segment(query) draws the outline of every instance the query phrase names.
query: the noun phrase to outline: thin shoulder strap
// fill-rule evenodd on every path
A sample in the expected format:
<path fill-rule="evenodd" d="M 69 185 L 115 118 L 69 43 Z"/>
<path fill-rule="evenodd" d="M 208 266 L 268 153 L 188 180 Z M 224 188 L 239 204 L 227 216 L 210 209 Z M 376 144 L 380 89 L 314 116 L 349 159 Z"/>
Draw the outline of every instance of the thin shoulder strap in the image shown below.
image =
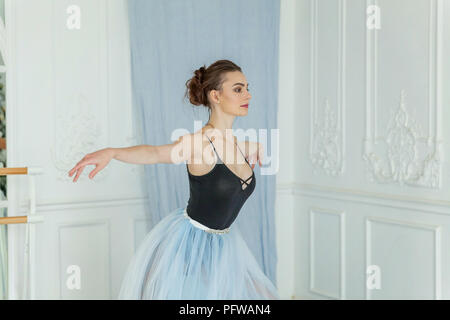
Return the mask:
<path fill-rule="evenodd" d="M 239 146 L 236 142 L 235 140 L 235 143 L 243 157 L 247 163 L 248 163 L 248 162 L 244 154 L 241 150 Z"/>
<path fill-rule="evenodd" d="M 211 144 L 218 158 L 221 162 L 223 162 L 217 152 L 213 143 L 206 134 L 205 135 Z M 242 152 L 240 148 L 236 142 L 235 140 L 235 143 L 237 147 L 242 155 L 244 159 L 250 167 L 251 169 L 251 166 L 245 156 Z"/>
<path fill-rule="evenodd" d="M 212 142 L 206 134 L 205 135 L 211 144 L 214 150 L 215 152 L 216 150 L 213 143 Z"/>
<path fill-rule="evenodd" d="M 217 157 L 220 162 L 222 162 L 222 161 L 217 152 L 213 143 L 206 134 L 205 135 L 209 141 L 213 148 L 215 153 L 216 153 Z"/>

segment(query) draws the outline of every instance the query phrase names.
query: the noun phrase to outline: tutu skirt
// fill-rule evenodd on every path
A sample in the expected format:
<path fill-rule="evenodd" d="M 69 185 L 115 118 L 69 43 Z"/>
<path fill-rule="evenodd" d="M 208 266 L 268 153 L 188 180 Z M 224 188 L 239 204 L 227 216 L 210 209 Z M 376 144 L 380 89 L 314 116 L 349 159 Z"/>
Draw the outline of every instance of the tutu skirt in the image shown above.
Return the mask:
<path fill-rule="evenodd" d="M 280 299 L 276 288 L 269 278 L 265 275 L 237 229 L 230 226 L 228 233 L 214 233 L 204 230 L 206 227 L 188 217 L 185 208 L 177 208 L 165 217 L 146 235 L 129 263 L 123 279 L 118 299 L 192 300 L 219 300 Z"/>

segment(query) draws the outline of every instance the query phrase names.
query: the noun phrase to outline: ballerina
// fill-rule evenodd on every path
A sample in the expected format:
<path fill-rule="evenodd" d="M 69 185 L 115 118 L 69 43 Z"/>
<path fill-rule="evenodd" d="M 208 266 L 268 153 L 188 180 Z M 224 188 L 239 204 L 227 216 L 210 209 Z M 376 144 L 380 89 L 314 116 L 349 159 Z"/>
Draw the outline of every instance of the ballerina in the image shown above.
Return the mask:
<path fill-rule="evenodd" d="M 194 72 L 194 76 L 186 82 L 186 94 L 193 105 L 207 107 L 210 113 L 209 121 L 200 131 L 181 136 L 175 143 L 158 146 L 143 145 L 127 148 L 107 148 L 87 155 L 69 171 L 70 178 L 76 172 L 75 183 L 87 164 L 97 166 L 89 175 L 91 179 L 113 159 L 136 164 L 175 163 L 185 162 L 190 186 L 190 197 L 186 207 L 180 207 L 169 213 L 148 232 L 129 263 L 123 279 L 118 298 L 127 299 L 280 299 L 276 287 L 263 272 L 238 230 L 232 226 L 242 207 L 255 189 L 256 178 L 253 170 L 257 162 L 262 165 L 263 146 L 258 142 L 238 142 L 231 129 L 235 117 L 247 115 L 251 97 L 245 77 L 240 67 L 228 60 L 220 60 L 207 67 L 202 67 Z M 223 161 L 225 153 L 231 146 L 233 162 Z"/>

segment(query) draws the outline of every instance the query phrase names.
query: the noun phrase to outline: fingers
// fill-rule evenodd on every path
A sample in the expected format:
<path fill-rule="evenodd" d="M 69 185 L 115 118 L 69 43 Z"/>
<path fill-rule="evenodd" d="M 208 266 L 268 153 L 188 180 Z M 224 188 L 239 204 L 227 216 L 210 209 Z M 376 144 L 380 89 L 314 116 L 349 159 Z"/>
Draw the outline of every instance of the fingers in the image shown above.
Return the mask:
<path fill-rule="evenodd" d="M 75 171 L 77 167 L 78 166 L 76 166 L 72 168 L 69 172 L 68 176 L 71 177 Z"/>
<path fill-rule="evenodd" d="M 88 154 L 80 160 L 68 173 L 69 177 L 72 177 L 75 173 L 75 177 L 72 182 L 76 182 L 86 166 L 89 165 L 95 165 L 96 168 L 90 172 L 89 177 L 91 179 L 93 179 L 98 172 L 106 166 L 106 165 L 100 161 L 104 159 L 98 158 L 92 156 L 92 154 Z"/>
<path fill-rule="evenodd" d="M 79 176 L 80 176 L 83 171 L 85 167 L 86 166 L 82 166 L 79 170 L 78 168 L 77 174 L 73 181 L 74 182 L 76 182 L 77 181 Z"/>
<path fill-rule="evenodd" d="M 76 182 L 83 171 L 86 165 L 90 164 L 88 161 L 84 159 L 77 163 L 77 164 L 74 168 L 69 171 L 69 177 L 72 177 L 76 172 L 76 175 L 73 181 L 74 182 Z"/>
<path fill-rule="evenodd" d="M 91 171 L 90 175 L 89 173 L 89 178 L 92 179 L 93 179 L 96 174 L 103 168 L 97 165 L 95 169 Z"/>
<path fill-rule="evenodd" d="M 253 156 L 252 159 L 250 163 L 252 164 L 252 168 L 253 170 L 256 166 L 257 158 L 256 160 Z"/>
<path fill-rule="evenodd" d="M 264 147 L 260 142 L 258 145 L 258 159 L 261 160 L 264 158 Z"/>
<path fill-rule="evenodd" d="M 71 177 L 77 169 L 77 167 L 75 167 L 69 171 L 69 177 Z"/>
<path fill-rule="evenodd" d="M 74 173 L 78 173 L 81 167 L 81 172 L 83 168 L 86 164 L 81 164 L 81 162 L 79 162 L 74 168 L 69 171 L 69 177 L 72 177 Z M 79 175 L 75 176 L 78 177 L 78 176 Z"/>
<path fill-rule="evenodd" d="M 84 158 L 77 163 L 74 168 L 72 168 L 69 172 L 69 177 L 71 177 L 78 169 L 79 168 L 83 165 L 86 165 L 82 162 L 85 161 L 86 156 L 85 158 Z"/>

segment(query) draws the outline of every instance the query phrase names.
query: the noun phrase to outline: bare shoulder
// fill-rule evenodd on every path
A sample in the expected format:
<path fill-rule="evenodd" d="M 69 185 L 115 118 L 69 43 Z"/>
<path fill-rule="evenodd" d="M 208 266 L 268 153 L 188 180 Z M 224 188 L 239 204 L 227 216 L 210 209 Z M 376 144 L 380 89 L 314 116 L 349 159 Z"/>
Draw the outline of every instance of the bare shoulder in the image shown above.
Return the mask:
<path fill-rule="evenodd" d="M 188 133 L 180 136 L 177 140 L 172 143 L 164 145 L 156 146 L 157 153 L 158 163 L 178 163 L 187 161 L 191 164 L 195 157 L 199 157 L 202 158 L 205 147 L 208 143 L 207 137 L 203 134 L 203 129 L 193 133 Z"/>

